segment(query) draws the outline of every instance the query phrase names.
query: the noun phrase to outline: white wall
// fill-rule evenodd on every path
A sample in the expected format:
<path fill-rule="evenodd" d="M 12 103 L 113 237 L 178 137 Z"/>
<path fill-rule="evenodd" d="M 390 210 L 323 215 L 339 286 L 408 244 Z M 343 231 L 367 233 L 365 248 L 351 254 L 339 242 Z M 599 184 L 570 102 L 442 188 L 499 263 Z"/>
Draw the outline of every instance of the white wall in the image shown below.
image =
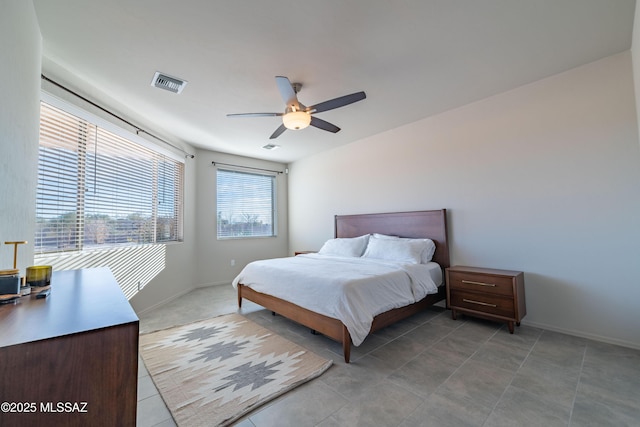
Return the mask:
<path fill-rule="evenodd" d="M 24 274 L 25 267 L 33 264 L 33 239 L 35 227 L 35 198 L 37 182 L 37 169 L 39 122 L 40 70 L 42 42 L 39 28 L 32 3 L 28 1 L 3 1 L 0 19 L 0 89 L 0 269 L 13 268 L 13 246 L 3 245 L 4 241 L 29 241 L 28 245 L 21 245 L 18 249 L 18 266 Z"/>
<path fill-rule="evenodd" d="M 136 313 L 141 313 L 186 293 L 194 288 L 196 267 L 195 242 L 197 236 L 195 227 L 196 185 L 195 159 L 186 158 L 185 163 L 184 224 L 184 242 L 167 244 L 164 260 L 165 266 L 161 272 L 147 283 L 148 274 L 140 273 L 140 281 L 146 286 L 129 300 Z M 172 140 L 163 135 L 160 129 L 131 118 L 138 115 L 119 102 L 98 90 L 49 59 L 42 58 L 42 72 L 48 77 L 91 100 L 101 99 L 107 102 L 97 102 L 101 106 L 159 136 L 189 153 L 194 153 L 196 149 L 181 141 Z M 45 81 L 40 84 L 40 61 L 36 70 L 38 90 L 38 103 L 40 95 L 40 86 L 50 94 L 130 131 L 135 132 L 121 121 L 94 107 L 73 95 Z M 28 207 L 35 220 L 35 188 Z M 148 136 L 146 139 L 164 149 L 179 152 Z M 99 258 L 100 265 L 109 265 L 110 259 L 104 255 L 108 252 L 103 252 Z M 72 264 L 63 256 L 56 262 L 48 262 L 54 265 Z M 38 117 L 36 117 L 35 131 L 36 151 L 38 135 Z M 119 271 L 117 266 L 113 271 L 118 278 Z M 37 151 L 33 164 L 37 168 Z M 116 252 L 113 259 L 118 258 L 120 254 Z M 34 234 L 31 230 L 29 237 Z"/>
<path fill-rule="evenodd" d="M 196 233 L 195 228 L 195 159 L 185 158 L 184 205 L 184 242 L 166 244 L 163 258 L 164 268 L 155 276 L 156 266 L 162 261 L 148 258 L 148 253 L 163 254 L 150 247 L 129 248 L 77 254 L 59 254 L 35 257 L 38 263 L 53 265 L 54 270 L 109 266 L 128 297 L 131 293 L 132 284 L 140 282 L 144 287 L 129 300 L 136 313 L 141 313 L 186 293 L 194 288 L 195 267 L 196 263 L 195 248 Z M 97 102 L 104 108 L 142 127 L 153 134 L 159 134 L 155 129 L 131 119 L 125 107 L 51 61 L 45 58 L 42 63 L 43 73 L 55 81 L 89 99 L 110 99 L 109 103 Z M 132 133 L 136 131 L 123 122 L 47 81 L 42 81 L 42 89 L 51 95 L 83 109 Z M 150 137 L 145 138 L 162 149 L 181 154 L 178 150 Z M 181 141 L 168 141 L 174 145 L 192 154 L 196 149 Z M 146 264 L 152 266 L 139 271 L 137 266 Z M 125 252 L 128 258 L 126 264 L 121 263 Z"/>
<path fill-rule="evenodd" d="M 194 282 L 200 286 L 230 284 L 233 279 L 247 263 L 255 260 L 287 256 L 288 242 L 287 175 L 283 173 L 276 177 L 277 195 L 277 237 L 216 240 L 216 167 L 212 165 L 212 161 L 236 165 L 280 171 L 285 171 L 286 165 L 272 162 L 198 149 L 196 156 L 197 166 L 197 185 L 196 194 L 197 202 L 196 225 L 198 232 L 196 247 L 197 259 L 197 275 Z M 235 266 L 231 266 L 231 260 L 235 260 Z"/>
<path fill-rule="evenodd" d="M 511 91 L 290 164 L 289 183 L 290 250 L 317 250 L 326 239 L 333 237 L 333 215 L 447 208 L 452 264 L 472 265 L 525 271 L 527 315 L 522 322 L 640 348 L 640 185 L 640 149 L 636 119 L 631 56 L 628 51 Z"/>
<path fill-rule="evenodd" d="M 196 164 L 195 159 L 186 159 L 185 166 L 184 201 L 184 241 L 180 243 L 170 243 L 166 245 L 165 269 L 129 301 L 138 314 L 162 304 L 190 291 L 194 288 L 196 265 L 196 241 L 198 235 L 195 222 L 196 212 Z M 189 147 L 190 152 L 195 152 L 195 149 Z"/>
<path fill-rule="evenodd" d="M 90 98 L 106 97 L 50 60 L 42 59 L 42 41 L 32 2 L 12 1 L 4 2 L 0 21 L 0 95 L 0 229 L 0 241 L 17 240 L 29 240 L 29 245 L 20 247 L 18 265 L 23 270 L 34 262 L 32 237 L 35 229 L 35 195 L 37 183 L 37 169 L 41 72 Z M 166 268 L 129 302 L 138 313 L 148 310 L 202 285 L 229 283 L 246 263 L 252 260 L 286 255 L 288 243 L 287 222 L 287 175 L 278 176 L 279 202 L 279 234 L 277 238 L 238 240 L 219 242 L 215 240 L 215 209 L 211 204 L 215 199 L 215 169 L 210 164 L 212 160 L 283 170 L 284 165 L 199 150 L 196 159 L 185 159 L 185 217 L 184 242 L 166 245 Z M 118 121 L 59 89 L 45 82 L 44 87 L 51 93 L 119 125 Z M 13 260 L 11 247 L 2 245 L 0 249 L 0 269 L 10 268 Z M 128 114 L 126 107 L 114 100 L 105 107 L 127 118 Z M 190 152 L 196 151 L 187 144 L 177 142 L 179 146 Z M 159 133 L 146 123 L 139 123 L 152 133 Z M 230 259 L 236 259 L 236 267 L 230 267 Z"/>
<path fill-rule="evenodd" d="M 635 92 L 636 104 L 636 110 L 638 125 L 640 130 L 640 109 L 637 104 L 640 99 L 640 8 L 637 1 L 636 3 L 632 39 L 632 48 L 631 46 L 633 68 Z"/>
<path fill-rule="evenodd" d="M 274 164 L 198 150 L 195 162 L 187 160 L 185 206 L 185 243 L 167 246 L 167 268 L 131 301 L 136 311 L 147 309 L 191 289 L 196 284 L 222 283 L 231 280 L 243 265 L 254 259 L 282 256 L 294 250 L 316 249 L 333 234 L 333 214 L 448 208 L 453 263 L 525 270 L 528 314 L 524 322 L 640 348 L 640 269 L 638 242 L 640 238 L 640 160 L 633 80 L 640 72 L 632 69 L 629 51 L 485 100 L 427 119 L 292 164 L 289 180 L 289 238 L 287 232 L 287 176 L 280 175 L 280 233 L 279 238 L 216 242 L 215 237 L 215 174 L 210 160 L 237 162 L 257 167 Z M 29 245 L 20 248 L 19 268 L 32 264 L 39 113 L 41 38 L 31 2 L 4 1 L 0 22 L 0 107 L 0 241 L 29 239 Z M 12 261 L 11 249 L 3 244 L 0 250 L 0 268 L 9 268 Z M 633 60 L 638 63 L 640 34 L 634 31 Z M 237 259 L 234 269 L 229 264 L 230 259 Z"/>

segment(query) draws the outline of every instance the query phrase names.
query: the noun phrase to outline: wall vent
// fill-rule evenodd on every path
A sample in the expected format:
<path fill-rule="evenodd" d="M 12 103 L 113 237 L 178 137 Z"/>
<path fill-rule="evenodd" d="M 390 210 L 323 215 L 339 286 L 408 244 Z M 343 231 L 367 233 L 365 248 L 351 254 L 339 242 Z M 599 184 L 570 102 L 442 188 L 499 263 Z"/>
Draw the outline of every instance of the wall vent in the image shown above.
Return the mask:
<path fill-rule="evenodd" d="M 151 83 L 151 87 L 152 86 L 167 90 L 174 93 L 180 94 L 183 90 L 187 83 L 187 81 L 166 75 L 166 74 L 160 72 L 156 72 Z"/>

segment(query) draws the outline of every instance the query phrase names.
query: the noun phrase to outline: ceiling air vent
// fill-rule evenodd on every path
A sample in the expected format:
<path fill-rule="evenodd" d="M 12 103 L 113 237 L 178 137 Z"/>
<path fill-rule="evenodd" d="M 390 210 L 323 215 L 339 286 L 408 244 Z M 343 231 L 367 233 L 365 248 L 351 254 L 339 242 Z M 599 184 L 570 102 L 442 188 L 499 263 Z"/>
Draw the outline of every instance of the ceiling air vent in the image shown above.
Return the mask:
<path fill-rule="evenodd" d="M 174 93 L 180 94 L 188 82 L 174 77 L 169 76 L 160 72 L 156 72 L 152 81 L 150 86 L 152 86 L 167 90 Z"/>
<path fill-rule="evenodd" d="M 272 150 L 277 149 L 281 146 L 273 144 L 272 144 L 268 144 L 262 147 L 263 149 Z"/>

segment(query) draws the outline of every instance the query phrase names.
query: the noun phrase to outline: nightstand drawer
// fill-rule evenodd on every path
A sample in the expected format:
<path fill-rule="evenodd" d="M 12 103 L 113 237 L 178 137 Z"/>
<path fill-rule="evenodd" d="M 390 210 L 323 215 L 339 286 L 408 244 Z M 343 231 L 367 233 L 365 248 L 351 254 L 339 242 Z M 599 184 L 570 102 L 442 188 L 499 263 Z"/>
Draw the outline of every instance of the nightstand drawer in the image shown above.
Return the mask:
<path fill-rule="evenodd" d="M 494 295 L 489 295 L 485 293 L 470 292 L 458 290 L 450 290 L 450 305 L 462 309 L 467 309 L 514 319 L 515 313 L 514 298 L 503 297 Z"/>
<path fill-rule="evenodd" d="M 470 273 L 451 271 L 449 274 L 449 285 L 452 290 L 455 289 L 471 291 L 475 291 L 506 296 L 513 297 L 513 277 L 507 277 Z"/>

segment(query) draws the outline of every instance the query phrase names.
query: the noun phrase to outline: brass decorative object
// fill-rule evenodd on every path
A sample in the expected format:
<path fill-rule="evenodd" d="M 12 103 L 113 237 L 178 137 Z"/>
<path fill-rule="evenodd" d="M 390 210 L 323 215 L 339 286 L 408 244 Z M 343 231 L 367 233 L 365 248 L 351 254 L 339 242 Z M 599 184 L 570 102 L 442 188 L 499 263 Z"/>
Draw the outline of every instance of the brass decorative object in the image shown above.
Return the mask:
<path fill-rule="evenodd" d="M 17 269 L 17 249 L 18 245 L 22 244 L 26 244 L 29 242 L 25 241 L 6 241 L 5 244 L 10 245 L 14 245 L 14 250 L 13 265 L 13 269 Z"/>

